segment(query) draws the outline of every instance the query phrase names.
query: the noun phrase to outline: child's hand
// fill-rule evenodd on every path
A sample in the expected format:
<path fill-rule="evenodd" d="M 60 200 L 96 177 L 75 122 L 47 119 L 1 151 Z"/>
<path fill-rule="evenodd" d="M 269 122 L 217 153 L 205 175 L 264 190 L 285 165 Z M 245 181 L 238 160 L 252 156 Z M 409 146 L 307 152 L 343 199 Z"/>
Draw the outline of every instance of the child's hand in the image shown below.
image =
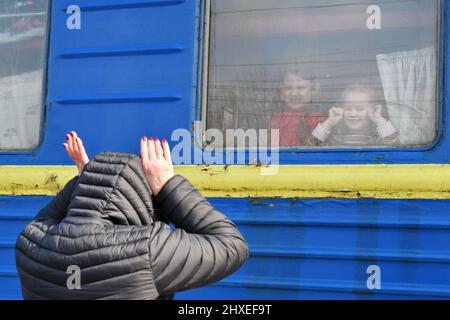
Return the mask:
<path fill-rule="evenodd" d="M 329 114 L 329 120 L 330 118 L 333 122 L 335 126 L 337 124 L 343 119 L 344 113 L 344 112 L 343 108 L 335 107 L 334 107 L 330 109 Z"/>
<path fill-rule="evenodd" d="M 67 152 L 76 165 L 80 174 L 84 167 L 84 166 L 90 161 L 84 147 L 81 139 L 78 137 L 76 132 L 72 131 L 71 133 L 66 135 L 66 140 L 67 142 L 63 144 Z"/>
<path fill-rule="evenodd" d="M 344 115 L 344 111 L 343 108 L 335 107 L 334 107 L 329 110 L 329 116 L 327 120 L 322 124 L 327 130 L 331 131 L 332 128 L 336 126 L 339 122 L 343 120 Z"/>
<path fill-rule="evenodd" d="M 369 117 L 374 123 L 377 127 L 379 127 L 383 125 L 387 122 L 382 115 L 382 109 L 383 109 L 382 105 L 376 105 L 376 106 L 370 109 L 368 113 Z"/>
<path fill-rule="evenodd" d="M 164 139 L 162 143 L 157 139 L 143 137 L 141 140 L 141 159 L 143 170 L 146 176 L 147 180 L 154 195 L 157 195 L 166 182 L 174 176 L 174 171 L 168 142 Z"/>

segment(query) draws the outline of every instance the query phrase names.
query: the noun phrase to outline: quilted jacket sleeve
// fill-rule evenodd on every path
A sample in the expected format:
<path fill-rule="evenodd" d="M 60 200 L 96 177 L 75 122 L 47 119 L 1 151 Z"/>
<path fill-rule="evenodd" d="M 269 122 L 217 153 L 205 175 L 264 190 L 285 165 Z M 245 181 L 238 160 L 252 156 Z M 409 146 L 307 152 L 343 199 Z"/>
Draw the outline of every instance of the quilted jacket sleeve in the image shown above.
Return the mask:
<path fill-rule="evenodd" d="M 38 214 L 35 218 L 35 220 L 48 219 L 53 219 L 59 221 L 63 219 L 67 213 L 67 209 L 71 199 L 71 197 L 77 183 L 79 176 L 76 176 L 67 183 L 64 187 L 45 207 L 40 210 Z"/>
<path fill-rule="evenodd" d="M 170 229 L 168 225 L 162 222 L 155 222 L 150 241 L 150 259 L 156 287 L 160 295 L 169 294 L 213 283 L 229 275 L 238 269 L 248 257 L 248 245 L 234 223 L 212 206 L 193 186 L 190 182 L 181 176 L 177 175 L 167 182 L 155 199 L 156 208 L 161 211 L 168 220 L 175 225 L 175 229 Z"/>

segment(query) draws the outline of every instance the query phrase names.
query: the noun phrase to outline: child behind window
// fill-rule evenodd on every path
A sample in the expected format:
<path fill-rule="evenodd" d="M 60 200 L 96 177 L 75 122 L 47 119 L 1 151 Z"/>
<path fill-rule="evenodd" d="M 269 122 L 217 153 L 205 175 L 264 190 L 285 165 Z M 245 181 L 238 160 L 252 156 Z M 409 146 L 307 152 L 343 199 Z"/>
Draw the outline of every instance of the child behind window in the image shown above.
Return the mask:
<path fill-rule="evenodd" d="M 312 130 L 322 121 L 326 118 L 317 108 L 312 102 L 314 96 L 316 96 L 319 90 L 319 85 L 317 81 L 300 70 L 289 70 L 284 75 L 281 84 L 280 96 L 282 103 L 282 110 L 278 113 L 274 114 L 269 120 L 268 125 L 269 129 L 279 129 L 279 147 L 294 147 L 308 145 L 311 135 Z"/>
<path fill-rule="evenodd" d="M 343 146 L 391 146 L 399 143 L 399 134 L 390 121 L 386 120 L 382 115 L 383 107 L 375 101 L 375 92 L 370 86 L 364 85 L 351 85 L 343 92 L 343 99 L 344 103 L 343 107 L 334 107 L 330 109 L 328 119 L 323 122 L 318 124 L 312 133 L 311 144 L 318 145 Z"/>

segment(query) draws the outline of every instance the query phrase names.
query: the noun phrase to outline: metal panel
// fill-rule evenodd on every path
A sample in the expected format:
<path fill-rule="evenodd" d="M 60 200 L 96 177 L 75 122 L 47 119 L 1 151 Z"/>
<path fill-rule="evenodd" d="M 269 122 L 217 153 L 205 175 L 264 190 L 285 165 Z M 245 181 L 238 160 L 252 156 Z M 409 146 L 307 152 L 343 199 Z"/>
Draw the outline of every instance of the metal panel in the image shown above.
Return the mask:
<path fill-rule="evenodd" d="M 381 299 L 450 298 L 450 276 L 448 272 L 450 261 L 450 223 L 448 219 L 448 201 L 419 200 L 303 200 L 293 201 L 278 199 L 262 199 L 256 202 L 245 199 L 213 199 L 212 203 L 232 217 L 236 221 L 250 245 L 251 259 L 234 275 L 213 286 L 178 294 L 178 298 L 200 299 L 207 297 L 237 299 Z M 381 290 L 369 290 L 365 284 L 368 278 L 367 269 L 369 265 L 378 265 L 381 269 Z"/>
<path fill-rule="evenodd" d="M 70 164 L 70 160 L 61 147 L 65 133 L 75 129 L 82 136 L 91 155 L 107 150 L 138 153 L 139 139 L 144 135 L 170 138 L 172 131 L 178 128 L 190 128 L 193 117 L 197 76 L 196 62 L 197 56 L 198 2 L 189 0 L 139 0 L 91 1 L 83 0 L 76 3 L 81 9 L 81 30 L 69 30 L 66 26 L 66 20 L 70 15 L 66 13 L 67 7 L 75 3 L 68 1 L 53 1 L 48 69 L 48 90 L 46 102 L 46 113 L 45 134 L 42 145 L 31 154 L 14 154 L 0 157 L 0 164 Z"/>
<path fill-rule="evenodd" d="M 177 298 L 194 299 L 208 298 L 233 299 L 291 299 L 334 298 L 339 299 L 450 298 L 450 222 L 447 217 L 450 200 L 389 200 L 353 199 L 343 200 L 331 199 L 313 200 L 263 199 L 258 200 L 219 198 L 211 198 L 211 203 L 237 223 L 250 245 L 250 259 L 237 273 L 215 285 L 177 294 Z M 0 197 L 0 298 L 21 298 L 14 260 L 14 244 L 18 234 L 25 225 L 50 198 L 46 197 Z M 369 290 L 366 285 L 369 265 L 378 265 L 381 269 L 381 290 Z"/>
<path fill-rule="evenodd" d="M 81 30 L 67 30 L 66 25 L 66 8 L 74 3 L 70 1 L 52 1 L 50 48 L 48 66 L 48 92 L 46 102 L 45 134 L 41 146 L 31 154 L 19 154 L 0 157 L 0 164 L 18 164 L 53 165 L 70 164 L 70 159 L 60 150 L 64 134 L 71 130 L 77 130 L 84 139 L 90 154 L 110 150 L 138 153 L 138 140 L 143 134 L 169 138 L 174 129 L 183 128 L 190 129 L 193 121 L 199 117 L 201 72 L 199 50 L 203 35 L 199 26 L 203 16 L 200 8 L 204 1 L 186 0 L 118 0 L 113 1 L 99 0 L 94 1 L 82 0 L 77 2 L 82 10 Z M 281 164 L 337 164 L 448 163 L 450 150 L 448 136 L 444 135 L 438 144 L 430 151 L 396 151 L 378 152 L 359 150 L 354 152 L 308 151 L 290 151 L 282 153 Z M 445 13 L 450 3 L 443 1 L 441 13 L 442 18 L 440 47 L 441 59 L 440 69 L 443 81 L 445 65 L 448 61 L 446 36 L 449 27 Z M 440 99 L 442 112 L 448 88 L 441 83 Z M 450 121 L 443 121 L 443 133 L 449 129 Z"/>

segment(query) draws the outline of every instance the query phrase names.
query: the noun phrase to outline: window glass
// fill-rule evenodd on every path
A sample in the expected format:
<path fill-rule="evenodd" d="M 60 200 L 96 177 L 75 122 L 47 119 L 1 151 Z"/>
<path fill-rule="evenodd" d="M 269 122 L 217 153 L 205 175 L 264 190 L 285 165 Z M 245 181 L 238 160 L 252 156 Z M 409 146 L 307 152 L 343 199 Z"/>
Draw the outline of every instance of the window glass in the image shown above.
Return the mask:
<path fill-rule="evenodd" d="M 437 132 L 437 79 L 439 0 L 384 0 L 380 1 L 326 0 L 211 0 L 206 128 L 224 131 L 228 129 L 279 129 L 279 147 L 308 148 L 343 148 L 418 147 L 432 144 Z"/>
<path fill-rule="evenodd" d="M 30 150 L 36 147 L 39 143 L 41 127 L 43 83 L 46 45 L 47 1 L 41 0 L 26 0 L 22 1 L 6 0 L 0 2 L 0 150 Z"/>

